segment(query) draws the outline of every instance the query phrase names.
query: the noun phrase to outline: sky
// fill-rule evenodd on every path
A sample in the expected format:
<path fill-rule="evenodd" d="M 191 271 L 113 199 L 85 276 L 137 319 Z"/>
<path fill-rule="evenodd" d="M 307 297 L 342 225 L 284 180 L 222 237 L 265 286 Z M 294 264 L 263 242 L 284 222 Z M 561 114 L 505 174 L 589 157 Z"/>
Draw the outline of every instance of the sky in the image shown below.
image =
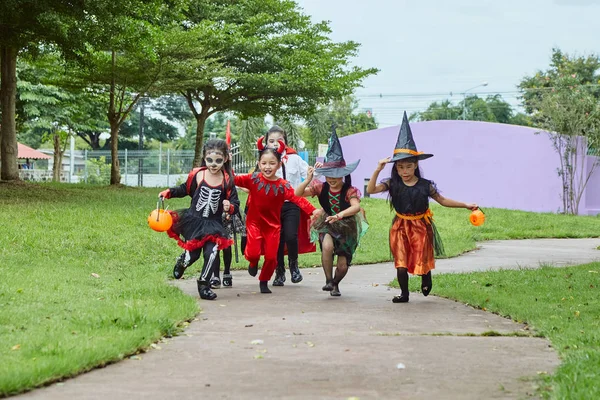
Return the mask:
<path fill-rule="evenodd" d="M 381 72 L 364 80 L 362 88 L 358 88 L 355 93 L 361 110 L 371 109 L 380 127 L 400 124 L 404 109 L 409 113 L 424 110 L 431 102 L 449 99 L 454 102 L 462 101 L 465 92 L 482 96 L 499 93 L 514 106 L 519 106 L 517 86 L 522 78 L 548 68 L 553 46 L 573 55 L 600 54 L 600 0 L 411 0 L 295 0 L 313 21 L 330 21 L 332 41 L 341 42 L 350 40 L 360 43 L 359 55 L 353 61 L 353 65 L 378 68 Z"/>

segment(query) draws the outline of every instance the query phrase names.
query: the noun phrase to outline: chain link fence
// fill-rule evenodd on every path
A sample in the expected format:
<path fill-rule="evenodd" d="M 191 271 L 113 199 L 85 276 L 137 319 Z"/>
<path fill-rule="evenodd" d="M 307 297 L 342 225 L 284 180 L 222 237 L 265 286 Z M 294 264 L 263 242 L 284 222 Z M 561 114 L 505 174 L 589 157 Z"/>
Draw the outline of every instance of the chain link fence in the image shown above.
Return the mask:
<path fill-rule="evenodd" d="M 159 187 L 173 187 L 185 181 L 189 172 L 193 168 L 194 150 L 174 150 L 168 149 L 166 150 L 123 150 L 118 153 L 121 177 L 121 183 L 128 186 Z M 112 158 L 110 151 L 74 151 L 74 170 L 70 182 L 83 182 L 93 184 L 109 184 Z M 238 173 L 246 173 L 255 167 L 258 155 L 255 149 L 252 159 L 244 157 L 238 146 L 232 146 L 232 168 Z M 310 165 L 314 165 L 317 155 L 316 151 L 304 151 L 297 153 Z M 69 151 L 65 155 L 65 162 L 67 167 L 71 161 Z"/>

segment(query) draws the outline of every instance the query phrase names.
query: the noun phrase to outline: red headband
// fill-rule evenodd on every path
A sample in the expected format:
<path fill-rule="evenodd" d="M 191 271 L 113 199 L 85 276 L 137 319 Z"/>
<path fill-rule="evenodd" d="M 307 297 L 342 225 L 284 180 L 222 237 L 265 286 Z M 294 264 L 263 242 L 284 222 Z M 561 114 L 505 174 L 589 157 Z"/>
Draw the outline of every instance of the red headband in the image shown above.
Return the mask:
<path fill-rule="evenodd" d="M 264 141 L 264 136 L 261 136 L 257 141 L 257 149 L 262 152 L 265 148 Z M 286 147 L 285 143 L 281 140 L 278 141 L 279 145 L 276 150 L 280 155 L 284 152 Z"/>

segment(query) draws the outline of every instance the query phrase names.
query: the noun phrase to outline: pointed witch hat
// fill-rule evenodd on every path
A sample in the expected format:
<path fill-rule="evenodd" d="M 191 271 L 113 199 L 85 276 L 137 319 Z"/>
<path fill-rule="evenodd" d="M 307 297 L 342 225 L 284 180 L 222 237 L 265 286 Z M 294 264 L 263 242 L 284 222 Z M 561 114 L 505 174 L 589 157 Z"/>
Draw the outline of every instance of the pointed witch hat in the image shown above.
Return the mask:
<path fill-rule="evenodd" d="M 419 160 L 423 160 L 433 156 L 433 154 L 427 154 L 417 151 L 417 149 L 408 120 L 406 112 L 404 112 L 403 120 L 402 123 L 393 155 L 390 162 L 393 162 L 407 158 L 415 157 Z"/>
<path fill-rule="evenodd" d="M 338 138 L 334 125 L 332 125 L 332 133 L 329 139 L 327 153 L 322 167 L 315 170 L 315 173 L 332 178 L 342 178 L 352 173 L 357 167 L 360 162 L 360 160 L 348 165 L 346 165 L 343 154 L 341 145 Z"/>

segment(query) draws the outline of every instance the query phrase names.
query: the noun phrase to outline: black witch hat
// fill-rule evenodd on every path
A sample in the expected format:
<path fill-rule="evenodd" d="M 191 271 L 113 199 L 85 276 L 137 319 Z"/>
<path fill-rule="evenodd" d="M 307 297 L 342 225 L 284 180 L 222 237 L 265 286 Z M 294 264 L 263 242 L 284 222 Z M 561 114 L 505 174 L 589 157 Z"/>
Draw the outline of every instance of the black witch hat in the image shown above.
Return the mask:
<path fill-rule="evenodd" d="M 419 160 L 423 160 L 433 156 L 433 154 L 426 154 L 422 152 L 418 152 L 417 149 L 408 120 L 406 112 L 404 112 L 403 120 L 402 123 L 393 155 L 390 162 L 394 162 L 406 158 L 415 157 Z"/>
<path fill-rule="evenodd" d="M 329 139 L 327 153 L 322 167 L 315 170 L 315 173 L 332 178 L 342 178 L 352 173 L 357 167 L 360 161 L 360 160 L 348 165 L 346 165 L 343 154 L 341 145 L 338 138 L 335 130 L 335 126 L 332 126 L 332 133 Z"/>

